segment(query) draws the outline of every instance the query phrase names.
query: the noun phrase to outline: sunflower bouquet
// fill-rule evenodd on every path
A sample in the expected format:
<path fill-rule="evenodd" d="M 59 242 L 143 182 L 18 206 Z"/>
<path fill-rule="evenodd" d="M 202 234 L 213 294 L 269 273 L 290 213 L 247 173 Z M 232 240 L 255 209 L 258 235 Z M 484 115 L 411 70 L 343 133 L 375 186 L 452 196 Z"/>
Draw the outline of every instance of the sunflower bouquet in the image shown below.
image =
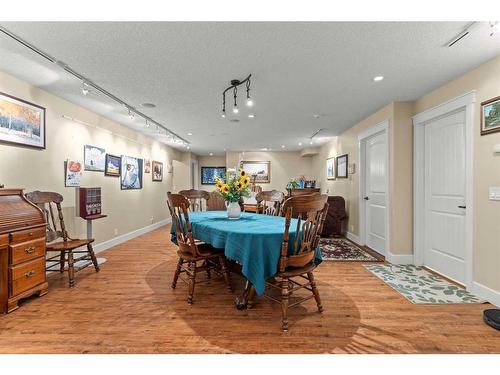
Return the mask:
<path fill-rule="evenodd" d="M 238 173 L 228 173 L 225 179 L 216 178 L 216 186 L 217 190 L 221 195 L 225 201 L 230 202 L 239 202 L 242 197 L 246 197 L 250 196 L 250 192 L 248 187 L 250 183 L 250 179 L 244 170 L 240 169 Z"/>

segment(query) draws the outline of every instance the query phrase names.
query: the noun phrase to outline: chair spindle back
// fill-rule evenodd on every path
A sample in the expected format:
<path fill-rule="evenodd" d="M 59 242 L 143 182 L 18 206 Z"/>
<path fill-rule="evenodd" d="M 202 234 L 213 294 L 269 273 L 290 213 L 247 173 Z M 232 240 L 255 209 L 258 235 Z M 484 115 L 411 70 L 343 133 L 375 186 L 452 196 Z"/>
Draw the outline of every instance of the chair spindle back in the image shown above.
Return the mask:
<path fill-rule="evenodd" d="M 257 193 L 256 197 L 257 205 L 257 213 L 259 213 L 274 216 L 279 216 L 281 213 L 281 209 L 284 199 L 284 193 L 276 190 L 270 191 L 264 191 Z"/>
<path fill-rule="evenodd" d="M 182 195 L 188 199 L 190 203 L 190 208 L 192 212 L 197 211 L 206 211 L 209 198 L 210 198 L 208 191 L 191 189 L 189 190 L 183 190 L 179 191 L 179 194 Z M 203 205 L 203 200 L 205 202 Z"/>
<path fill-rule="evenodd" d="M 69 238 L 65 225 L 61 205 L 63 198 L 61 194 L 54 192 L 48 192 L 34 191 L 26 194 L 26 198 L 41 209 L 45 216 L 47 224 L 46 227 L 46 238 L 47 242 L 52 242 L 61 237 L 65 243 Z M 55 211 L 57 211 L 57 221 L 55 215 Z"/>
<path fill-rule="evenodd" d="M 182 253 L 194 256 L 199 256 L 200 254 L 195 243 L 189 218 L 189 213 L 190 201 L 184 195 L 167 192 L 167 204 L 171 215 L 177 242 L 179 248 Z"/>

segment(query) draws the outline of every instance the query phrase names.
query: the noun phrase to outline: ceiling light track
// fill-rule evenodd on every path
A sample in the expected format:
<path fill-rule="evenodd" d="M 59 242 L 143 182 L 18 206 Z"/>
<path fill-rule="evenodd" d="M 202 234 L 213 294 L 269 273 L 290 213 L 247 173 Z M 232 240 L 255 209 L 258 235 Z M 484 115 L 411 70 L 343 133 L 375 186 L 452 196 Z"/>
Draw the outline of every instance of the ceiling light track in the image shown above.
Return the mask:
<path fill-rule="evenodd" d="M 166 127 L 145 114 L 95 83 L 91 80 L 73 69 L 65 63 L 48 54 L 11 32 L 2 26 L 0 26 L 0 31 L 11 38 L 47 60 L 58 65 L 68 73 L 80 80 L 82 83 L 82 88 L 84 84 L 91 87 L 97 91 L 123 106 L 129 111 L 129 114 L 133 114 L 143 118 L 147 123 L 154 124 L 158 127 L 163 129 L 166 133 L 171 135 L 172 138 L 180 140 L 185 145 L 189 145 L 189 142 Z"/>

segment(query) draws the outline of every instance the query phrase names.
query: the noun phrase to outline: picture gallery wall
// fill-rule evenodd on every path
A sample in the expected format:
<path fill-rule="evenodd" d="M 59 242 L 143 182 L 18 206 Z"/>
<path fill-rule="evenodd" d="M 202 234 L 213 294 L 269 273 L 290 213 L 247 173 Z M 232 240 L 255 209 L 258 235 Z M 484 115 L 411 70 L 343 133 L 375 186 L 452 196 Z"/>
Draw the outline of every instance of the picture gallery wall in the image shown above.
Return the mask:
<path fill-rule="evenodd" d="M 135 131 L 2 72 L 0 72 L 0 135 L 0 183 L 7 188 L 24 188 L 25 193 L 36 190 L 57 192 L 63 195 L 63 212 L 68 229 L 76 237 L 85 237 L 86 223 L 75 215 L 75 191 L 77 187 L 100 187 L 102 191 L 102 211 L 108 216 L 95 222 L 93 233 L 98 243 L 165 221 L 169 215 L 164 204 L 166 192 L 172 189 L 172 173 L 165 173 L 174 160 L 180 160 L 182 153 Z"/>

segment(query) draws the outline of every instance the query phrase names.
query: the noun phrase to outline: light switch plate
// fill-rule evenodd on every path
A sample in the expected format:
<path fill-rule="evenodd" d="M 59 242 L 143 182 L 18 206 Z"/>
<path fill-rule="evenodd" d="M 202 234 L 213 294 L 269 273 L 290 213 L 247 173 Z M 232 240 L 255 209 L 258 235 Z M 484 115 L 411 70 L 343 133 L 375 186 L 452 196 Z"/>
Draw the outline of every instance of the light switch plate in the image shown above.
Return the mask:
<path fill-rule="evenodd" d="M 489 190 L 489 199 L 491 200 L 500 201 L 500 187 L 490 187 Z"/>

